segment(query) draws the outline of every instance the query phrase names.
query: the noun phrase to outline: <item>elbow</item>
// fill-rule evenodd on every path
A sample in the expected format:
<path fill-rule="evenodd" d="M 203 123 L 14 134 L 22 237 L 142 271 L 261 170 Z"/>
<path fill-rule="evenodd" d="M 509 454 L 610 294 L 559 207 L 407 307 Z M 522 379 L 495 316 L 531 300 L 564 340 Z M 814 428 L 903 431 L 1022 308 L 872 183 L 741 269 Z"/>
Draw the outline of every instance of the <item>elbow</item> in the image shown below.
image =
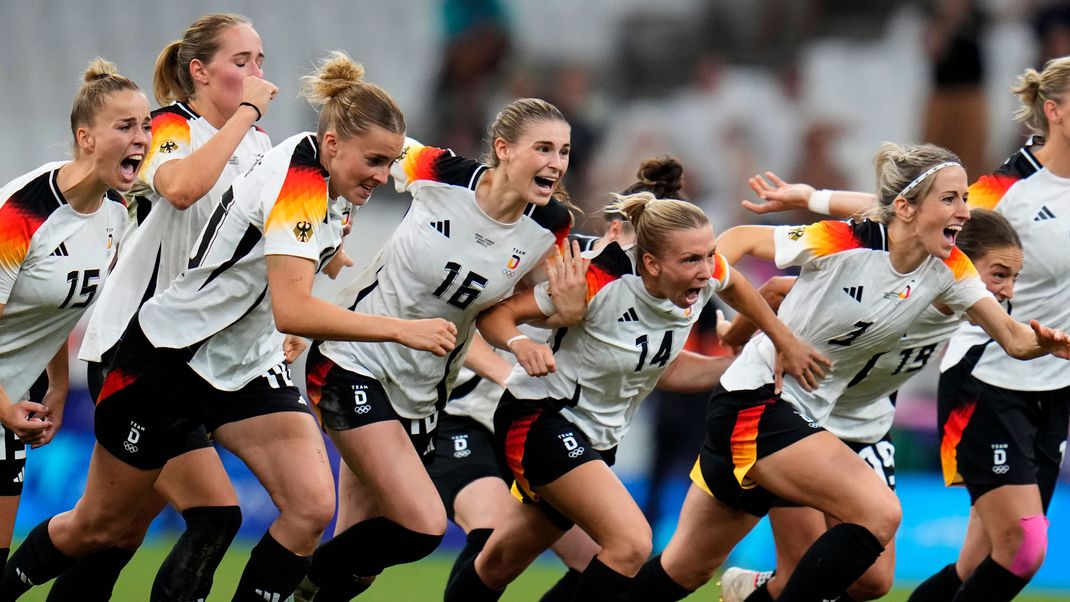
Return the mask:
<path fill-rule="evenodd" d="M 194 197 L 191 195 L 179 193 L 173 194 L 164 197 L 172 206 L 181 211 L 184 211 L 196 203 L 201 197 Z"/>

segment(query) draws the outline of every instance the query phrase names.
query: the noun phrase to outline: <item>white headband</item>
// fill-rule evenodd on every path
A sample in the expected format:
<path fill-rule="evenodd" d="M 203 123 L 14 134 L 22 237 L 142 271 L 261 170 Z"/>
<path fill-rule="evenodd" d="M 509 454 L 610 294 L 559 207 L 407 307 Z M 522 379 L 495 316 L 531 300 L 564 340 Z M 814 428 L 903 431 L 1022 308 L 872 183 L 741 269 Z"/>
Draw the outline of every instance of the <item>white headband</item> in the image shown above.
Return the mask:
<path fill-rule="evenodd" d="M 954 162 L 946 162 L 935 165 L 921 174 L 906 186 L 902 190 L 898 195 L 906 198 L 906 195 L 927 178 L 941 169 L 952 166 L 962 166 L 958 163 Z"/>

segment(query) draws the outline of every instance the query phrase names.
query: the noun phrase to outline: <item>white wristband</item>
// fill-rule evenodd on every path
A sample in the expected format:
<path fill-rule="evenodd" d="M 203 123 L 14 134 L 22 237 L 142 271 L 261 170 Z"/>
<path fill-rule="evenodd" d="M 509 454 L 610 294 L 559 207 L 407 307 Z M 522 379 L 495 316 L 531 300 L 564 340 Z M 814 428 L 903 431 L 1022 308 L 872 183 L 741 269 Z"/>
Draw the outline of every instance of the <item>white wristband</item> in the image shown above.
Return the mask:
<path fill-rule="evenodd" d="M 515 342 L 522 339 L 526 339 L 530 340 L 529 336 L 523 334 L 519 334 L 509 339 L 506 343 L 506 348 L 511 350 L 511 345 Z"/>
<path fill-rule="evenodd" d="M 830 215 L 830 209 L 831 197 L 834 191 L 826 189 L 818 190 L 811 194 L 807 202 L 807 209 L 812 212 L 823 215 Z"/>

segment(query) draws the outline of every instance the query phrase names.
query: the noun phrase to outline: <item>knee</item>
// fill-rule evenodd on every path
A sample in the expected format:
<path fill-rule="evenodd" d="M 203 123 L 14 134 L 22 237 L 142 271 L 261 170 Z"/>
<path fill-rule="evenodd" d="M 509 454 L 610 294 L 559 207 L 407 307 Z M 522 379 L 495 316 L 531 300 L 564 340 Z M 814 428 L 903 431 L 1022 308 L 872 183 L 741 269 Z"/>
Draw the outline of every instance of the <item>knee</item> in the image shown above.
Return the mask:
<path fill-rule="evenodd" d="M 599 555 L 605 563 L 619 572 L 632 576 L 637 573 L 650 556 L 652 549 L 652 535 L 649 525 L 644 524 L 644 528 L 625 529 L 606 541 Z"/>
<path fill-rule="evenodd" d="M 894 577 L 894 571 L 891 566 L 888 570 L 871 570 L 864 575 L 847 590 L 852 600 L 874 600 L 882 598 L 888 594 L 892 588 Z"/>
<path fill-rule="evenodd" d="M 1005 542 L 1010 544 L 1010 548 L 1014 550 L 1013 559 L 1008 569 L 1017 576 L 1024 579 L 1030 579 L 1039 569 L 1042 564 L 1046 554 L 1048 539 L 1047 535 L 1048 521 L 1042 514 L 1020 518 L 1016 524 L 1008 527 L 1006 537 L 1000 538 Z"/>
<path fill-rule="evenodd" d="M 292 524 L 301 531 L 320 537 L 326 529 L 333 517 L 335 509 L 335 500 L 333 492 L 328 496 L 310 495 L 299 500 L 295 499 L 278 504 L 280 512 L 280 519 Z"/>
<path fill-rule="evenodd" d="M 432 503 L 427 504 L 417 512 L 404 516 L 390 517 L 394 521 L 408 529 L 416 532 L 429 534 L 441 537 L 445 532 L 447 525 L 447 519 L 444 507 L 437 498 L 427 498 Z"/>
<path fill-rule="evenodd" d="M 895 495 L 889 490 L 887 495 L 878 503 L 872 504 L 865 516 L 865 520 L 859 522 L 862 526 L 866 527 L 882 545 L 887 546 L 893 539 L 901 522 L 902 516 L 901 507 Z"/>

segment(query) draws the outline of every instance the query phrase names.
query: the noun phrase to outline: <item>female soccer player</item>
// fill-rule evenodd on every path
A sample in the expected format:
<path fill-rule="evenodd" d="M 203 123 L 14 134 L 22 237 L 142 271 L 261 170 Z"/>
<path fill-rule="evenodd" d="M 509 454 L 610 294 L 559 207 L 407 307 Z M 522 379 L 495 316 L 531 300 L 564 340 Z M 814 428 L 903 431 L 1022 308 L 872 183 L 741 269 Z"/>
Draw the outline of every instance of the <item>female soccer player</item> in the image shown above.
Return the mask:
<path fill-rule="evenodd" d="M 0 251 L 0 431 L 3 437 L 0 478 L 0 568 L 6 562 L 23 482 L 27 443 L 35 449 L 50 442 L 61 424 L 67 389 L 67 338 L 105 280 L 128 218 L 119 192 L 131 190 L 149 144 L 149 114 L 147 101 L 134 83 L 117 72 L 114 65 L 99 58 L 90 63 L 70 114 L 75 158 L 70 161 L 48 163 L 0 187 L 0 225 L 3 235 Z M 48 390 L 41 399 L 27 401 L 28 391 L 47 366 Z"/>
<path fill-rule="evenodd" d="M 317 588 L 316 601 L 348 600 L 386 567 L 421 559 L 437 547 L 446 528 L 446 513 L 424 465 L 432 460 L 439 411 L 446 402 L 470 339 L 477 313 L 508 295 L 566 235 L 572 218 L 567 207 L 554 197 L 567 170 L 571 128 L 555 106 L 538 99 L 520 99 L 506 106 L 489 129 L 489 166 L 408 140 L 402 158 L 391 170 L 398 190 L 411 192 L 414 204 L 378 258 L 358 282 L 352 309 L 377 315 L 411 318 L 442 317 L 458 325 L 458 347 L 446 358 L 414 353 L 397 345 L 325 342 L 310 353 L 307 375 L 310 396 L 316 401 L 325 427 L 345 461 L 339 477 L 339 517 L 336 537 L 319 548 L 300 595 L 308 599 Z"/>
<path fill-rule="evenodd" d="M 889 434 L 895 409 L 894 393 L 931 360 L 942 356 L 949 340 L 962 322 L 962 317 L 931 305 L 892 350 L 875 355 L 841 395 L 822 426 L 842 440 L 873 468 L 889 488 L 895 489 L 894 446 Z M 827 518 L 815 510 L 788 503 L 772 507 L 769 515 L 777 549 L 776 575 L 734 568 L 727 569 L 721 577 L 721 591 L 725 602 L 761 602 L 775 599 L 804 551 L 837 520 Z M 998 213 L 975 208 L 955 243 L 975 265 L 987 289 L 1002 303 L 1012 299 L 1014 284 L 1022 265 L 1021 241 L 1012 226 Z M 895 562 L 894 539 L 875 564 L 847 590 L 840 600 L 870 600 L 885 596 L 892 586 Z M 778 278 L 786 294 L 794 279 Z"/>
<path fill-rule="evenodd" d="M 161 52 L 155 66 L 154 91 L 161 108 L 153 112 L 153 139 L 140 175 L 145 187 L 137 200 L 138 230 L 124 242 L 124 252 L 101 294 L 83 340 L 80 357 L 89 361 L 90 390 L 94 398 L 99 394 L 106 366 L 122 333 L 141 304 L 163 290 L 186 269 L 193 243 L 235 177 L 251 168 L 270 147 L 268 136 L 254 125 L 276 94 L 277 88 L 263 78 L 262 63 L 264 55 L 260 37 L 245 17 L 229 14 L 210 14 L 199 18 Z M 160 598 L 192 600 L 208 597 L 215 569 L 240 526 L 241 515 L 236 494 L 203 428 L 196 430 L 186 443 L 186 450 L 169 461 L 156 484 L 157 495 L 145 501 L 140 514 L 130 519 L 130 535 L 120 546 L 88 556 L 58 578 L 49 595 L 57 599 L 94 596 L 107 600 L 120 572 L 140 544 L 150 524 L 167 500 L 182 513 L 187 528 L 161 567 L 153 586 Z"/>
<path fill-rule="evenodd" d="M 728 360 L 681 352 L 689 331 L 713 293 L 770 330 L 785 369 L 797 378 L 814 383 L 822 375 L 825 359 L 793 336 L 746 281 L 716 251 L 713 231 L 704 213 L 691 203 L 639 193 L 619 198 L 614 209 L 626 215 L 636 231 L 636 245 L 630 253 L 614 242 L 601 250 L 588 271 L 587 308 L 578 327 L 556 329 L 552 349 L 517 332 L 517 323 L 540 319 L 556 326 L 557 305 L 542 286 L 519 294 L 492 309 L 480 318 L 480 330 L 491 345 L 510 348 L 519 359 L 495 415 L 495 433 L 514 477 L 517 491 L 528 504 L 514 507 L 491 536 L 484 550 L 460 571 L 447 590 L 446 600 L 492 600 L 541 553 L 575 523 L 603 548 L 584 570 L 573 599 L 618 600 L 646 559 L 652 546 L 650 527 L 625 488 L 610 470 L 616 449 L 643 399 L 656 386 L 685 393 L 712 389 Z"/>
<path fill-rule="evenodd" d="M 253 169 L 237 179 L 213 213 L 194 247 L 189 269 L 168 288 L 145 303 L 122 338 L 99 397 L 95 420 L 97 440 L 85 493 L 75 509 L 38 524 L 9 562 L 0 589 L 9 599 L 59 573 L 73 559 L 111 544 L 125 533 L 126 518 L 140 506 L 167 460 L 175 455 L 191 432 L 204 424 L 221 444 L 243 459 L 271 495 L 281 513 L 251 553 L 234 600 L 286 599 L 307 569 L 310 556 L 334 510 L 333 481 L 321 435 L 300 393 L 276 367 L 283 361 L 282 332 L 308 337 L 392 341 L 444 355 L 453 349 L 455 328 L 445 320 L 409 321 L 352 313 L 310 295 L 316 269 L 328 261 L 341 241 L 342 211 L 349 203 L 364 204 L 376 186 L 384 182 L 404 143 L 404 119 L 394 100 L 381 88 L 363 81 L 363 68 L 337 52 L 306 80 L 305 97 L 321 108 L 319 132 L 294 135 L 269 151 Z"/>
<path fill-rule="evenodd" d="M 1051 353 L 1070 359 L 1070 337 L 1032 322 L 1032 329 L 1010 318 L 985 289 L 968 259 L 953 244 L 967 218 L 965 173 L 952 153 L 930 145 L 902 148 L 886 143 L 878 154 L 879 221 L 821 222 L 810 226 L 770 228 L 755 226 L 734 228 L 721 237 L 718 248 L 731 259 L 747 253 L 804 269 L 785 300 L 779 315 L 803 337 L 831 355 L 835 363 L 829 377 L 812 393 L 786 382 L 782 398 L 767 390 L 774 371 L 763 336 L 753 339 L 723 377 L 709 405 L 706 442 L 692 476 L 694 483 L 684 503 L 679 528 L 664 553 L 647 564 L 633 593 L 636 599 L 677 600 L 707 581 L 734 545 L 767 513 L 774 496 L 818 509 L 843 521 L 823 534 L 804 554 L 781 594 L 780 600 L 831 598 L 840 594 L 876 561 L 898 526 L 900 511 L 894 494 L 862 459 L 820 426 L 842 393 L 875 353 L 892 349 L 907 329 L 934 301 L 966 314 L 1016 357 L 1029 358 Z"/>
<path fill-rule="evenodd" d="M 492 376 L 486 379 L 468 368 L 463 369 L 440 420 L 434 462 L 429 468 L 429 473 L 451 519 L 464 529 L 467 536 L 465 546 L 455 561 L 455 571 L 480 551 L 503 515 L 516 501 L 508 492 L 512 476 L 507 464 L 498 452 L 493 433 L 493 416 L 516 358 L 507 350 L 494 350 L 479 337 L 473 342 L 466 358 L 466 365 L 479 360 L 481 372 Z M 581 573 L 600 548 L 580 528 L 573 528 L 552 546 L 569 570 L 561 581 L 542 597 L 541 601 L 570 600 Z M 647 191 L 659 198 L 678 198 L 682 183 L 683 167 L 675 158 L 665 157 L 645 160 L 638 170 L 637 180 L 621 194 Z M 596 252 L 613 241 L 626 248 L 634 243 L 635 230 L 613 202 L 602 211 L 607 226 L 601 237 L 571 235 L 574 247 Z M 585 269 L 569 259 L 579 259 L 577 251 L 570 257 L 567 253 L 560 267 L 569 268 L 563 276 L 573 279 L 586 291 Z M 548 330 L 525 325 L 523 332 L 536 340 L 545 341 L 550 334 Z"/>

